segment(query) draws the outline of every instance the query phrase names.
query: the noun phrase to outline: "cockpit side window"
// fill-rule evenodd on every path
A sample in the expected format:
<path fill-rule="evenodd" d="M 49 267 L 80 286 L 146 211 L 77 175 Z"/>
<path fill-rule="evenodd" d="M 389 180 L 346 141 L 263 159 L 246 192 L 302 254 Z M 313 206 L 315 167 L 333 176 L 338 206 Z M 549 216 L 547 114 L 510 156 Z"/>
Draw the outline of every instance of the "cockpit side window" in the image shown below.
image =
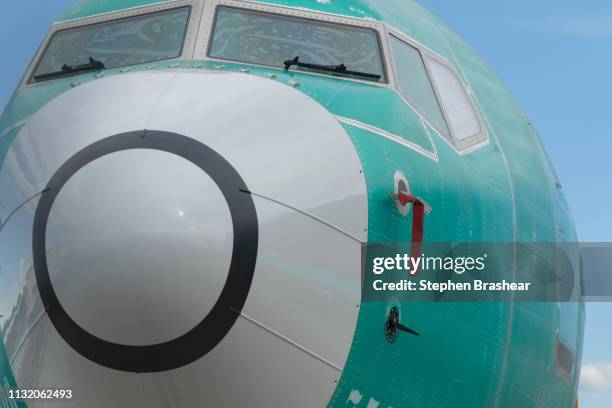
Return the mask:
<path fill-rule="evenodd" d="M 439 97 L 447 116 L 448 121 L 455 139 L 459 142 L 480 134 L 482 130 L 479 117 L 462 83 L 457 76 L 449 67 L 430 57 L 426 57 L 427 63 L 429 67 L 434 85 L 438 92 Z"/>
<path fill-rule="evenodd" d="M 35 81 L 53 77 L 48 75 L 54 73 L 71 72 L 64 67 L 77 67 L 86 64 L 90 61 L 101 62 L 105 68 L 112 68 L 174 58 L 181 55 L 190 12 L 190 7 L 183 7 L 164 11 L 59 31 L 53 35 L 33 75 Z"/>
<path fill-rule="evenodd" d="M 390 42 L 392 51 L 394 56 L 397 80 L 396 80 L 400 93 L 409 101 L 413 103 L 416 107 L 433 125 L 441 133 L 450 141 L 450 135 L 448 127 L 428 75 L 423 59 L 419 50 L 412 46 L 390 35 Z"/>
<path fill-rule="evenodd" d="M 356 79 L 386 82 L 380 44 L 377 32 L 372 29 L 318 21 L 308 19 L 223 6 L 218 6 L 212 36 L 209 46 L 208 57 L 282 68 L 286 62 L 297 58 L 301 64 L 291 65 L 301 70 L 316 71 L 326 74 L 348 76 Z"/>

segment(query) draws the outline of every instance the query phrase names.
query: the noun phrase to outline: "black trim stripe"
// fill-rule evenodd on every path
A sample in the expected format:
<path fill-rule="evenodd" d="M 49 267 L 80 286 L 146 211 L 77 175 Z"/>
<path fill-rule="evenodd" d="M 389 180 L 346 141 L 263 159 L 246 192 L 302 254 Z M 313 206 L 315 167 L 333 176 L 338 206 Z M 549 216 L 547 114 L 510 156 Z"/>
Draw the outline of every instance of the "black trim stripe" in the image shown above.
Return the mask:
<path fill-rule="evenodd" d="M 71 347 L 87 359 L 112 369 L 130 372 L 158 372 L 179 368 L 204 356 L 222 341 L 236 321 L 247 299 L 254 274 L 258 248 L 258 219 L 252 196 L 240 191 L 248 189 L 240 175 L 229 162 L 212 149 L 200 142 L 185 136 L 169 132 L 157 131 L 138 131 L 115 135 L 96 142 L 78 152 L 59 168 L 50 180 L 37 206 L 33 229 L 33 252 L 35 272 L 38 289 L 47 314 L 60 335 Z M 69 179 L 83 167 L 95 160 L 109 154 L 129 149 L 154 149 L 177 155 L 193 163 L 212 178 L 220 189 L 227 202 L 232 218 L 234 242 L 228 276 L 219 298 L 208 315 L 196 326 L 184 335 L 166 342 L 152 345 L 136 346 L 114 343 L 99 338 L 86 331 L 73 320 L 62 306 L 53 288 L 48 271 L 46 252 L 46 231 L 49 214 L 57 196 Z"/>

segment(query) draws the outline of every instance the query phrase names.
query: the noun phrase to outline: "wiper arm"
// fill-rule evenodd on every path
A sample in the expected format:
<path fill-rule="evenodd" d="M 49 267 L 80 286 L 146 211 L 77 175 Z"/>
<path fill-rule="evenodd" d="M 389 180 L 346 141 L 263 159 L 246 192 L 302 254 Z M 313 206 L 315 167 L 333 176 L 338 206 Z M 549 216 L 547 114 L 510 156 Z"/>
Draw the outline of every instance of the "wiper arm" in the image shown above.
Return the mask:
<path fill-rule="evenodd" d="M 81 65 L 75 66 L 70 66 L 66 64 L 62 66 L 60 71 L 36 75 L 34 77 L 35 80 L 40 80 L 53 78 L 71 74 L 81 72 L 105 69 L 104 63 L 93 58 L 89 56 L 89 62 Z"/>
<path fill-rule="evenodd" d="M 308 63 L 300 62 L 299 60 L 299 56 L 297 56 L 293 59 L 284 61 L 285 70 L 289 70 L 290 66 L 294 66 L 319 70 L 343 74 L 365 77 L 375 79 L 380 79 L 382 75 L 363 72 L 353 71 L 347 69 L 346 65 L 342 64 L 336 65 L 324 65 Z"/>

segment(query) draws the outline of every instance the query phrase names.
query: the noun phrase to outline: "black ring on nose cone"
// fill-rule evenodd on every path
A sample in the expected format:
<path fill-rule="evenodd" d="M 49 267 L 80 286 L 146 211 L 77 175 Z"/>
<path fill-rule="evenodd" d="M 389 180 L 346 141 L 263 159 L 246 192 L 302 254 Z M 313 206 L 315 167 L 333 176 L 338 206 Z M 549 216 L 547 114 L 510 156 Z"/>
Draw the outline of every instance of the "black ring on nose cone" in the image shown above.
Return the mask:
<path fill-rule="evenodd" d="M 115 135 L 96 142 L 78 152 L 59 168 L 50 180 L 37 205 L 33 229 L 33 256 L 37 285 L 45 309 L 53 325 L 64 340 L 75 350 L 87 359 L 110 368 L 130 372 L 158 372 L 179 368 L 201 358 L 222 341 L 234 324 L 247 299 L 254 274 L 258 244 L 258 222 L 256 210 L 251 195 L 241 191 L 249 191 L 242 178 L 229 162 L 212 149 L 200 142 L 185 136 L 169 132 L 157 131 L 139 131 Z M 183 335 L 172 340 L 154 345 L 134 346 L 109 342 L 91 334 L 76 323 L 68 314 L 61 304 L 51 283 L 46 256 L 46 233 L 48 218 L 55 199 L 68 180 L 77 172 L 89 163 L 108 154 L 131 149 L 154 149 L 177 155 L 196 165 L 212 178 L 222 192 L 231 213 L 234 237 L 231 261 L 226 282 L 217 301 L 211 310 L 198 325 Z"/>

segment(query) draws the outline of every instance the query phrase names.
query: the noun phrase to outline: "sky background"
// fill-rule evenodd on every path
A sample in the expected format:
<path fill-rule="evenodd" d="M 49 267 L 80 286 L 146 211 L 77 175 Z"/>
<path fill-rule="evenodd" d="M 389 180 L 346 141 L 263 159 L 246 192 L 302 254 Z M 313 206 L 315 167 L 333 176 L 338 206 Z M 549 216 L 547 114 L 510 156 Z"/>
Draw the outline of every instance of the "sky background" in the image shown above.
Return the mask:
<path fill-rule="evenodd" d="M 511 2 L 483 0 L 420 0 L 421 4 L 445 21 L 470 43 L 493 68 L 511 90 L 538 130 L 557 170 L 574 216 L 579 239 L 584 242 L 612 242 L 612 125 L 612 3 L 608 0 L 515 0 Z M 4 107 L 50 25 L 74 0 L 54 0 L 50 1 L 5 1 L 0 18 L 0 111 Z M 589 303 L 587 307 L 587 323 L 580 394 L 582 408 L 612 408 L 612 303 Z"/>

